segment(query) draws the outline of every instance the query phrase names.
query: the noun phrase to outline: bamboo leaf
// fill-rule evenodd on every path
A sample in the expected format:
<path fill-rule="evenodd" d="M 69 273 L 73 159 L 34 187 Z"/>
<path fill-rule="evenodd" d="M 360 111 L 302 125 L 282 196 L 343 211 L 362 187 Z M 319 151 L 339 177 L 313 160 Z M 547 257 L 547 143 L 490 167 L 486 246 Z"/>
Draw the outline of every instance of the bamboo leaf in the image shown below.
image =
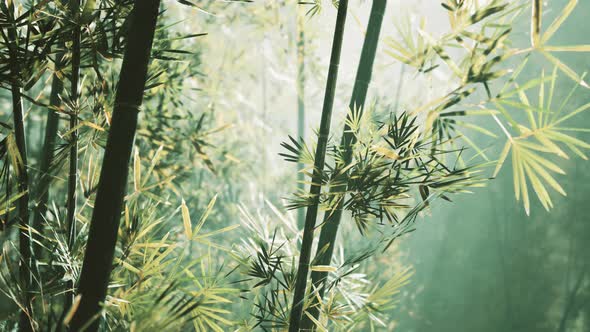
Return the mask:
<path fill-rule="evenodd" d="M 529 164 L 533 170 L 541 176 L 546 183 L 547 183 L 554 189 L 559 193 L 564 196 L 566 196 L 566 192 L 564 190 L 554 178 L 539 164 L 535 162 L 529 162 Z"/>
<path fill-rule="evenodd" d="M 555 126 L 578 114 L 587 110 L 590 109 L 590 103 L 588 103 L 579 107 L 575 110 L 568 114 L 564 116 L 558 120 L 554 122 L 553 121 L 553 126 Z"/>
<path fill-rule="evenodd" d="M 194 231 L 191 233 L 197 235 L 212 211 L 216 201 L 217 197 L 217 195 L 215 195 L 211 200 L 207 206 L 204 213 L 202 215 L 199 220 L 199 221 L 195 227 Z"/>
<path fill-rule="evenodd" d="M 9 158 L 12 166 L 15 171 L 17 178 L 24 170 L 25 166 L 17 145 L 16 140 L 13 134 L 7 136 L 6 146 Z"/>
<path fill-rule="evenodd" d="M 373 145 L 372 150 L 387 158 L 394 160 L 399 160 L 400 158 L 400 156 L 392 150 L 382 146 Z"/>
<path fill-rule="evenodd" d="M 137 149 L 135 149 L 134 154 L 133 162 L 133 166 L 134 186 L 135 192 L 139 192 L 141 188 L 141 161 L 139 155 L 139 153 Z"/>
<path fill-rule="evenodd" d="M 553 130 L 549 131 L 547 131 L 545 135 L 549 138 L 555 140 L 565 143 L 567 143 L 578 147 L 586 149 L 590 149 L 590 144 L 587 143 L 581 140 L 569 135 Z"/>
<path fill-rule="evenodd" d="M 337 271 L 337 268 L 333 266 L 323 265 L 315 265 L 310 267 L 311 271 L 324 272 L 333 272 Z"/>
<path fill-rule="evenodd" d="M 552 52 L 590 52 L 590 45 L 576 45 L 574 46 L 543 46 L 543 50 L 545 51 Z"/>
<path fill-rule="evenodd" d="M 519 174 L 521 187 L 521 191 L 523 200 L 523 204 L 525 209 L 525 213 L 530 216 L 530 203 L 528 189 L 524 168 L 524 164 L 520 164 L 519 167 Z"/>
<path fill-rule="evenodd" d="M 144 177 L 143 182 L 141 185 L 141 187 L 145 186 L 155 168 L 159 161 L 162 156 L 162 152 L 164 147 L 163 145 L 159 145 L 161 146 L 156 151 L 150 162 L 150 165 Z"/>
<path fill-rule="evenodd" d="M 185 201 L 182 198 L 181 206 L 181 210 L 184 228 L 185 234 L 186 235 L 188 239 L 192 239 L 193 235 L 192 229 L 192 225 L 189 211 Z"/>
<path fill-rule="evenodd" d="M 570 0 L 568 4 L 564 8 L 560 15 L 554 20 L 546 31 L 543 35 L 542 40 L 542 44 L 545 44 L 549 40 L 565 21 L 569 16 L 575 8 L 577 6 L 578 0 Z"/>
<path fill-rule="evenodd" d="M 324 332 L 328 332 L 328 330 L 314 317 L 308 312 L 306 310 L 305 314 L 315 325 L 316 328 L 320 331 Z"/>
<path fill-rule="evenodd" d="M 565 172 L 558 166 L 554 163 L 546 159 L 541 157 L 537 154 L 533 152 L 523 149 L 522 153 L 525 154 L 527 158 L 529 158 L 528 162 L 535 162 L 543 166 L 543 167 L 559 174 L 565 174 Z"/>
<path fill-rule="evenodd" d="M 542 204 L 544 208 L 548 211 L 551 205 L 551 200 L 546 190 L 546 189 L 538 178 L 536 174 L 531 170 L 529 165 L 525 163 L 523 166 L 526 173 L 537 196 L 539 200 Z"/>
<path fill-rule="evenodd" d="M 502 151 L 498 160 L 497 165 L 492 176 L 492 178 L 496 178 L 504 163 L 510 151 L 511 145 L 511 140 L 507 141 Z"/>
<path fill-rule="evenodd" d="M 564 144 L 577 155 L 584 160 L 588 160 L 588 157 L 577 147 L 571 144 L 567 143 Z"/>
<path fill-rule="evenodd" d="M 586 88 L 590 88 L 590 86 L 574 71 L 569 67 L 563 63 L 558 59 L 549 53 L 547 52 L 542 52 L 543 55 L 556 66 L 564 73 L 573 80 L 577 83 Z"/>

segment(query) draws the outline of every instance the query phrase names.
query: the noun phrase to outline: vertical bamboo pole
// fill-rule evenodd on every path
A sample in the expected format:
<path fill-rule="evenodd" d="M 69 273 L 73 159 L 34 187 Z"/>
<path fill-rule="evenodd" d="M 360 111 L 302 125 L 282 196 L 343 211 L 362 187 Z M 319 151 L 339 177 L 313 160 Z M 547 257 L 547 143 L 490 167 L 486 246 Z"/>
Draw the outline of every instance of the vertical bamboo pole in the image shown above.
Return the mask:
<path fill-rule="evenodd" d="M 330 60 L 330 64 L 324 98 L 318 140 L 315 154 L 314 167 L 310 189 L 310 195 L 313 200 L 307 210 L 297 273 L 289 326 L 289 332 L 298 332 L 303 309 L 311 255 L 315 224 L 318 212 L 319 200 L 319 195 L 321 191 L 321 183 L 330 128 L 331 118 L 335 95 L 336 85 L 346 19 L 348 3 L 348 0 L 341 0 L 339 4 Z"/>
<path fill-rule="evenodd" d="M 305 38 L 303 20 L 303 16 L 298 12 L 296 26 L 297 24 L 297 71 L 296 86 L 297 92 L 298 126 L 297 134 L 300 141 L 302 142 L 305 136 Z M 303 163 L 298 163 L 297 168 L 297 185 L 298 191 L 302 192 L 305 190 L 303 169 L 304 167 Z M 298 228 L 303 229 L 305 222 L 305 213 L 304 209 L 297 209 L 297 216 Z"/>
<path fill-rule="evenodd" d="M 76 194 L 78 175 L 78 131 L 76 128 L 78 124 L 79 94 L 78 87 L 79 83 L 81 51 L 80 48 L 81 37 L 80 14 L 80 0 L 70 0 L 70 10 L 74 23 L 72 34 L 72 55 L 70 85 L 70 95 L 73 113 L 70 116 L 69 126 L 70 134 L 70 143 L 69 164 L 68 181 L 67 204 L 66 226 L 68 231 L 68 246 L 71 251 L 73 247 L 76 236 L 76 227 L 75 218 L 77 207 L 77 192 Z M 74 285 L 71 280 L 67 286 L 72 289 L 72 293 L 66 293 L 65 303 L 64 304 L 65 308 L 70 308 L 73 298 L 73 289 Z"/>
<path fill-rule="evenodd" d="M 361 113 L 363 110 L 369 85 L 372 75 L 373 66 L 379 39 L 384 13 L 386 8 L 387 0 L 374 0 L 372 5 L 371 12 L 361 54 L 352 95 L 349 105 L 350 109 L 358 109 Z M 335 211 L 326 211 L 318 245 L 314 261 L 319 265 L 330 265 L 334 249 L 337 234 L 343 210 L 343 198 L 337 205 Z M 319 317 L 319 309 L 317 305 L 317 298 L 323 297 L 325 281 L 327 277 L 327 272 L 314 271 L 311 275 L 313 287 L 318 290 L 318 296 L 313 296 L 309 311 L 311 316 L 315 318 Z M 352 147 L 355 142 L 355 136 L 351 131 L 349 126 L 345 125 L 341 144 L 343 148 L 344 162 L 344 166 L 350 164 L 352 157 Z M 312 330 L 315 326 L 312 320 L 308 317 L 304 315 L 302 325 L 302 330 Z M 341 193 L 347 190 L 346 180 L 342 185 L 331 187 L 331 191 L 335 193 Z M 320 250 L 327 246 L 327 248 L 323 254 L 320 254 Z"/>
<path fill-rule="evenodd" d="M 117 239 L 117 235 L 126 188 L 130 158 L 146 81 L 151 49 L 159 11 L 160 0 L 136 0 L 132 14 L 134 16 L 127 35 L 127 44 L 120 75 L 112 118 L 99 181 L 80 281 L 79 292 L 80 302 L 69 326 L 70 331 L 79 331 L 87 325 L 86 332 L 96 332 L 99 327 L 99 315 L 101 303 L 105 300 Z"/>
<path fill-rule="evenodd" d="M 32 282 L 32 275 L 31 271 L 32 261 L 30 238 L 29 219 L 29 211 L 28 207 L 29 201 L 28 167 L 26 141 L 26 136 L 24 122 L 24 114 L 22 100 L 22 89 L 19 76 L 21 72 L 18 49 L 19 45 L 15 14 L 14 3 L 9 3 L 8 16 L 10 26 L 8 28 L 8 49 L 10 60 L 11 90 L 13 114 L 14 135 L 19 156 L 20 161 L 14 172 L 16 173 L 18 192 L 23 195 L 17 200 L 18 208 L 18 214 L 17 218 L 19 226 L 19 252 L 21 260 L 19 268 L 19 279 L 23 302 L 19 319 L 19 331 L 32 331 L 33 327 L 33 323 L 29 316 L 31 313 L 31 302 L 30 289 Z"/>
<path fill-rule="evenodd" d="M 43 220 L 46 213 L 49 194 L 49 186 L 51 178 L 49 171 L 53 161 L 59 122 L 59 117 L 56 111 L 49 110 L 47 116 L 44 137 L 43 147 L 41 151 L 39 170 L 40 175 L 36 187 L 36 211 L 33 220 L 33 228 L 38 231 L 42 231 Z M 52 80 L 52 84 L 50 96 L 50 106 L 56 108 L 61 106 L 60 95 L 63 91 L 64 85 L 62 79 L 58 77 L 58 74 L 54 74 Z M 62 62 L 63 54 L 57 54 L 55 61 L 55 72 L 60 71 Z M 34 254 L 36 258 L 40 255 L 40 246 L 34 245 Z"/>

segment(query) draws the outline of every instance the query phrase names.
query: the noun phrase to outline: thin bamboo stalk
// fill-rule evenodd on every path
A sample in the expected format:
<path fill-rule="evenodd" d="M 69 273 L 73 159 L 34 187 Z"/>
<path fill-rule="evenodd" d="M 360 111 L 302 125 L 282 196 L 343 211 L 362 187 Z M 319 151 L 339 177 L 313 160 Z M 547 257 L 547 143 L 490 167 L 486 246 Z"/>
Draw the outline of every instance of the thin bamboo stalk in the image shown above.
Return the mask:
<path fill-rule="evenodd" d="M 36 210 L 33 219 L 33 228 L 41 233 L 43 226 L 43 220 L 46 214 L 49 195 L 49 186 L 51 179 L 49 172 L 51 165 L 53 161 L 59 123 L 59 117 L 56 111 L 48 110 L 44 136 L 44 141 L 40 159 L 39 172 L 39 179 L 36 186 Z M 53 74 L 50 96 L 50 106 L 56 108 L 61 105 L 60 95 L 63 91 L 64 85 L 62 79 L 59 78 L 57 74 Z M 57 54 L 55 62 L 55 72 L 61 70 L 61 66 L 63 54 Z M 38 244 L 33 246 L 35 257 L 39 257 L 41 248 Z"/>
<path fill-rule="evenodd" d="M 19 77 L 21 71 L 18 53 L 18 36 L 13 8 L 8 10 L 11 24 L 8 28 L 8 50 L 10 58 L 11 90 L 13 113 L 14 134 L 20 161 L 18 167 L 14 170 L 17 178 L 17 184 L 18 192 L 24 194 L 17 200 L 18 208 L 18 214 L 17 218 L 19 226 L 19 252 L 21 260 L 19 268 L 19 281 L 22 294 L 22 306 L 19 318 L 19 331 L 32 331 L 33 327 L 30 317 L 32 313 L 31 308 L 31 301 L 30 290 L 32 282 L 32 275 L 31 271 L 32 261 L 32 256 L 30 238 L 29 211 L 28 207 L 29 201 L 28 167 L 26 141 L 26 135 L 24 123 L 24 114 L 22 100 L 22 89 Z"/>
<path fill-rule="evenodd" d="M 378 44 L 384 13 L 386 8 L 387 0 L 374 0 L 372 5 L 371 12 L 359 63 L 352 95 L 349 105 L 350 109 L 357 109 L 362 113 L 365 103 L 369 84 L 371 80 L 374 61 Z M 314 260 L 318 265 L 330 265 L 334 249 L 337 234 L 343 210 L 343 200 L 339 201 L 334 211 L 326 211 Z M 311 275 L 313 289 L 318 291 L 318 296 L 313 296 L 309 311 L 310 315 L 317 319 L 319 315 L 318 297 L 322 299 L 325 289 L 324 285 L 327 277 L 327 272 L 313 271 Z M 344 166 L 350 164 L 352 157 L 352 148 L 356 139 L 347 123 L 344 128 L 341 145 L 343 149 Z M 308 316 L 303 316 L 302 321 L 302 330 L 313 330 L 315 325 Z M 330 191 L 336 193 L 346 192 L 347 186 L 345 180 L 342 185 L 331 187 Z M 323 253 L 319 251 L 328 246 Z M 347 172 L 343 175 L 347 178 Z"/>
<path fill-rule="evenodd" d="M 296 85 L 297 93 L 298 120 L 297 124 L 298 126 L 297 135 L 301 142 L 302 142 L 305 136 L 305 35 L 302 15 L 298 13 L 297 22 L 297 31 L 298 29 L 297 38 L 297 81 Z M 304 170 L 304 165 L 302 163 L 298 163 L 297 168 L 297 185 L 298 191 L 303 192 L 305 189 L 303 168 Z M 305 213 L 304 209 L 297 209 L 297 220 L 299 229 L 303 229 L 305 222 Z"/>
<path fill-rule="evenodd" d="M 314 166 L 312 177 L 312 184 L 310 187 L 310 195 L 313 200 L 307 209 L 305 224 L 299 260 L 289 326 L 289 332 L 298 332 L 303 311 L 304 301 L 306 290 L 315 224 L 318 212 L 319 200 L 319 195 L 321 191 L 321 183 L 329 134 L 339 66 L 348 5 L 348 0 L 340 0 L 339 5 L 331 53 L 330 64 L 326 86 L 318 139 L 315 155 Z"/>
<path fill-rule="evenodd" d="M 71 0 L 69 4 L 71 14 L 74 19 L 74 25 L 72 33 L 72 55 L 70 85 L 70 100 L 73 112 L 70 116 L 69 126 L 70 134 L 70 141 L 69 164 L 68 181 L 67 204 L 66 226 L 68 231 L 68 246 L 70 250 L 73 248 L 75 239 L 77 234 L 75 218 L 77 207 L 77 195 L 78 165 L 78 131 L 76 128 L 78 124 L 79 93 L 78 89 L 80 70 L 80 64 L 81 52 L 80 48 L 81 36 L 81 28 L 79 24 L 80 0 Z M 69 308 L 72 303 L 74 292 L 73 293 L 74 284 L 73 281 L 68 281 L 68 287 L 72 292 L 65 294 L 64 308 Z"/>
<path fill-rule="evenodd" d="M 13 104 L 13 116 L 15 136 L 17 148 L 22 162 L 16 170 L 17 174 L 18 192 L 24 193 L 18 201 L 19 239 L 19 250 L 21 258 L 21 262 L 19 270 L 20 284 L 23 301 L 22 305 L 24 310 L 21 311 L 19 322 L 19 331 L 32 331 L 32 323 L 29 317 L 31 313 L 31 302 L 30 289 L 32 282 L 32 278 L 31 269 L 32 263 L 29 222 L 29 213 L 28 206 L 29 202 L 28 183 L 28 169 L 26 142 L 24 123 L 24 118 L 21 95 L 22 91 L 18 83 L 13 83 L 11 91 Z"/>
<path fill-rule="evenodd" d="M 127 44 L 120 75 L 112 118 L 99 181 L 80 281 L 79 292 L 80 300 L 69 327 L 70 331 L 79 331 L 85 326 L 87 332 L 98 331 L 100 306 L 105 300 L 117 238 L 118 230 L 128 176 L 128 167 L 137 125 L 139 109 L 142 103 L 150 56 L 159 10 L 160 0 L 141 0 L 136 2 L 132 13 L 133 19 L 128 31 Z"/>

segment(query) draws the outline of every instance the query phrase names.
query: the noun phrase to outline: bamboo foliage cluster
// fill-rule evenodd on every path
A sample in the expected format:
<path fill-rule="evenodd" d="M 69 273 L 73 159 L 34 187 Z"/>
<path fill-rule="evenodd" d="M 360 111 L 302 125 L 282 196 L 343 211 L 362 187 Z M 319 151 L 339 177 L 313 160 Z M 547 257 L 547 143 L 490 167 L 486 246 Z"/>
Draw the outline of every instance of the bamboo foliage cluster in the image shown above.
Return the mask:
<path fill-rule="evenodd" d="M 169 325 L 172 320 L 179 327 L 193 325 L 196 330 L 210 327 L 221 331 L 219 324 L 230 323 L 219 315 L 218 304 L 227 302 L 220 297 L 233 291 L 209 281 L 194 288 L 197 277 L 190 271 L 197 261 L 204 261 L 206 257 L 183 256 L 177 243 L 169 241 L 171 232 L 163 232 L 162 206 L 170 205 L 167 197 L 160 196 L 173 180 L 159 169 L 162 157 L 173 152 L 165 141 L 140 139 L 138 143 L 155 152 L 148 171 L 142 176 L 140 158 L 136 155 L 134 166 L 135 194 L 129 197 L 122 191 L 118 195 L 124 203 L 124 226 L 113 228 L 123 239 L 118 242 L 104 242 L 105 238 L 89 234 L 89 224 L 104 224 L 102 220 L 91 223 L 90 211 L 108 212 L 110 208 L 96 209 L 97 189 L 112 182 L 112 175 L 101 181 L 99 175 L 102 150 L 114 152 L 105 146 L 106 132 L 114 133 L 112 125 L 118 123 L 117 106 L 132 108 L 131 114 L 139 110 L 129 99 L 115 100 L 114 91 L 124 94 L 114 77 L 128 41 L 141 42 L 141 38 L 129 37 L 130 31 L 150 32 L 133 20 L 133 11 L 146 10 L 147 2 L 132 10 L 134 2 L 87 1 L 83 3 L 42 2 L 32 5 L 9 1 L 2 3 L 3 60 L 3 87 L 14 92 L 17 126 L 5 125 L 2 182 L 4 197 L 3 228 L 8 234 L 15 223 L 20 225 L 20 247 L 17 254 L 10 242 L 5 243 L 2 262 L 2 291 L 17 307 L 20 314 L 19 330 L 96 330 L 102 320 L 105 327 L 150 329 Z M 127 80 L 135 82 L 140 72 L 144 70 L 147 83 L 136 85 L 136 97 L 162 86 L 161 75 L 167 73 L 166 88 L 173 91 L 182 87 L 180 73 L 186 57 L 199 54 L 173 48 L 172 44 L 202 36 L 198 34 L 168 36 L 165 24 L 157 26 L 161 37 L 151 53 L 151 40 L 143 39 L 145 44 L 131 47 L 146 59 L 135 64 L 137 70 L 132 71 L 123 64 L 121 70 Z M 44 143 L 38 168 L 28 165 L 25 140 L 18 141 L 15 136 L 24 136 L 25 113 L 41 109 L 48 115 Z M 87 272 L 81 268 L 84 251 L 93 247 L 85 240 L 94 238 L 107 250 L 116 251 L 114 269 L 109 268 L 112 259 L 102 253 L 85 255 L 89 265 L 105 272 L 103 288 L 91 281 L 89 289 L 76 283 L 80 279 L 100 277 L 100 273 Z M 192 143 L 208 146 L 208 136 L 223 128 L 206 131 L 202 115 Z M 44 89 L 38 85 L 46 77 L 52 81 L 49 101 L 44 100 Z M 156 29 L 156 17 L 160 15 L 158 1 L 151 4 L 152 31 Z M 182 105 L 174 94 L 166 93 L 168 99 L 159 103 Z M 196 305 L 202 296 L 214 299 L 212 306 Z M 172 119 L 163 117 L 158 123 L 160 129 L 167 130 Z M 58 180 L 67 163 L 67 184 L 64 188 Z M 164 289 L 155 281 L 163 277 L 174 284 Z M 29 195 L 34 203 L 32 226 L 29 225 Z M 105 303 L 105 296 L 110 279 L 116 286 Z M 172 263 L 187 262 L 187 267 L 170 269 Z M 118 175 L 127 174 L 127 163 L 122 163 Z M 215 278 L 216 271 L 202 269 L 202 275 L 208 274 Z M 204 152 L 198 147 L 200 160 L 209 160 Z M 87 289 L 104 294 L 93 299 Z M 123 126 L 124 135 L 132 139 L 134 134 Z M 125 175 L 118 188 L 126 190 Z M 104 264 L 98 264 L 93 260 L 107 258 Z M 25 177 L 32 169 L 34 181 Z M 15 219 L 13 212 L 16 207 L 21 211 Z M 64 209 L 59 202 L 64 191 Z M 70 126 L 64 126 L 62 120 L 67 118 Z M 32 92 L 38 95 L 32 98 L 26 92 Z M 227 230 L 203 236 L 207 238 Z M 117 223 L 119 213 L 113 212 Z M 161 299 L 152 303 L 157 294 Z M 214 242 L 202 240 L 208 246 Z M 121 161 L 115 150 L 114 158 Z M 155 62 L 148 67 L 150 58 Z"/>
<path fill-rule="evenodd" d="M 307 208 L 308 212 L 317 210 L 319 206 L 326 211 L 326 217 L 321 225 L 322 232 L 338 227 L 341 211 L 349 210 L 361 233 L 367 232 L 367 219 L 383 220 L 385 215 L 394 225 L 400 221 L 390 210 L 399 211 L 408 208 L 410 218 L 428 206 L 433 197 L 449 198 L 447 192 L 459 192 L 479 184 L 472 165 L 475 160 L 482 158 L 481 166 L 495 166 L 494 178 L 511 150 L 516 199 L 522 198 L 527 215 L 530 209 L 528 190 L 529 182 L 546 210 L 552 206 L 547 187 L 566 194 L 550 172 L 564 173 L 559 166 L 548 158 L 552 156 L 567 158 L 564 147 L 585 159 L 582 150 L 590 146 L 568 133 L 584 129 L 563 127 L 561 123 L 588 109 L 587 104 L 563 115 L 564 106 L 569 100 L 569 96 L 556 111 L 551 107 L 557 72 L 561 72 L 583 87 L 588 87 L 583 78 L 549 52 L 554 51 L 586 52 L 586 46 L 552 47 L 545 44 L 571 13 L 578 1 L 571 1 L 541 36 L 542 6 L 537 2 L 508 2 L 493 0 L 482 4 L 476 1 L 448 1 L 441 4 L 448 13 L 450 32 L 437 39 L 428 34 L 423 19 L 415 36 L 409 23 L 399 29 L 401 39 L 387 39 L 388 54 L 395 59 L 413 67 L 420 73 L 428 75 L 435 71 L 447 71 L 454 85 L 448 93 L 410 111 L 413 116 L 425 116 L 424 124 L 413 129 L 413 122 L 401 116 L 400 132 L 417 132 L 433 145 L 416 154 L 441 163 L 441 168 L 450 173 L 443 176 L 459 176 L 448 181 L 450 188 L 429 183 L 431 171 L 423 168 L 425 178 L 422 183 L 419 176 L 414 180 L 418 187 L 414 192 L 424 200 L 414 207 L 400 203 L 399 197 L 391 194 L 397 192 L 407 196 L 404 183 L 394 183 L 385 190 L 383 196 L 391 199 L 376 209 L 371 198 L 380 197 L 379 182 L 362 183 L 363 178 L 385 180 L 380 172 L 372 178 L 366 169 L 391 169 L 391 164 L 385 166 L 372 159 L 370 152 L 396 160 L 408 160 L 397 152 L 398 146 L 386 139 L 387 145 L 364 144 L 357 161 L 345 156 L 349 145 L 346 138 L 362 110 L 363 105 L 352 104 L 347 120 L 342 143 L 327 150 L 334 151 L 334 166 L 318 170 L 325 175 L 312 177 L 311 185 L 325 189 L 315 193 L 297 193 L 289 208 Z M 327 272 L 337 270 L 331 261 L 336 239 L 332 230 L 332 235 L 328 241 L 320 239 L 317 248 L 320 266 L 330 266 L 327 270 L 319 269 L 312 278 L 312 289 L 307 294 L 305 287 L 294 290 L 296 299 L 306 294 L 307 304 L 302 299 L 300 305 L 309 307 L 303 317 L 302 330 L 318 329 L 319 305 L 322 300 Z M 472 122 L 472 116 L 489 116 L 509 139 L 496 162 L 489 162 L 488 151 L 484 151 L 462 131 L 470 129 L 494 139 L 498 136 L 484 126 Z M 519 75 L 526 63 L 526 59 L 518 66 L 513 65 L 515 57 L 528 57 L 531 52 L 539 52 L 555 67 L 552 74 L 518 84 Z M 531 48 L 515 49 L 511 40 L 514 21 L 521 16 L 526 5 L 532 5 L 531 26 Z M 308 145 L 292 140 L 282 145 L 290 152 L 283 155 L 287 160 L 308 163 L 308 168 L 318 173 L 316 160 Z M 405 232 L 394 232 L 384 232 L 378 242 L 390 243 Z M 531 103 L 527 94 L 533 87 L 539 87 L 538 107 Z M 292 312 L 290 330 L 299 330 L 297 309 Z M 517 112 L 524 112 L 529 123 L 519 123 Z M 379 252 L 372 247 L 358 257 L 367 257 Z M 478 102 L 476 91 L 481 86 L 486 97 Z M 298 278 L 308 274 L 305 267 L 299 266 Z M 441 151 L 451 151 L 455 161 L 447 156 L 440 155 Z M 472 148 L 475 153 L 464 153 L 464 144 Z M 313 228 L 306 227 L 303 234 L 313 234 Z M 497 80 L 502 82 L 501 87 L 494 92 Z M 302 251 L 312 246 L 302 242 Z M 545 82 L 550 82 L 549 93 L 545 89 Z M 437 187 L 442 190 L 437 195 L 432 192 Z M 420 139 L 411 142 L 420 147 Z M 315 153 L 324 147 L 318 143 Z M 517 136 L 510 134 L 510 130 L 517 131 Z M 365 167 L 355 174 L 355 168 Z M 459 169 L 448 165 L 459 164 Z"/>
<path fill-rule="evenodd" d="M 552 160 L 554 156 L 567 159 L 568 155 L 562 150 L 566 147 L 585 160 L 583 150 L 590 146 L 570 135 L 580 128 L 563 127 L 565 121 L 588 109 L 587 104 L 569 112 L 564 112 L 564 107 L 576 89 L 560 105 L 555 105 L 553 100 L 554 90 L 558 74 L 562 73 L 584 88 L 589 88 L 581 75 L 577 74 L 551 52 L 589 52 L 587 45 L 563 46 L 549 46 L 548 42 L 576 7 L 577 1 L 573 0 L 568 2 L 562 11 L 546 29 L 542 29 L 542 5 L 538 1 L 524 2 L 512 2 L 492 1 L 485 5 L 479 5 L 475 2 L 466 1 L 458 3 L 450 1 L 442 5 L 448 12 L 452 31 L 437 39 L 430 36 L 422 26 L 418 36 L 412 36 L 410 31 L 402 32 L 403 40 L 388 39 L 389 55 L 425 73 L 444 67 L 450 71 L 455 85 L 448 94 L 418 107 L 413 113 L 426 113 L 426 128 L 433 131 L 441 141 L 461 132 L 463 141 L 488 160 L 487 153 L 481 149 L 463 131 L 472 129 L 495 140 L 498 131 L 509 139 L 499 157 L 494 178 L 511 150 L 516 200 L 522 199 L 526 213 L 530 212 L 529 182 L 544 208 L 549 209 L 552 205 L 548 186 L 565 196 L 565 192 L 550 173 L 564 173 Z M 531 5 L 531 46 L 524 48 L 514 47 L 512 23 L 523 15 L 523 10 Z M 528 58 L 536 53 L 541 54 L 553 68 L 546 73 L 544 69 L 539 77 L 519 83 L 519 75 L 528 63 Z M 496 128 L 477 125 L 467 119 L 482 116 L 497 124 Z M 483 86 L 486 98 L 468 98 L 476 93 L 479 86 Z M 464 49 L 463 55 L 459 57 L 450 55 L 450 48 Z M 500 79 L 504 82 L 494 91 L 489 82 Z M 536 102 L 530 101 L 530 94 L 533 88 L 538 88 Z M 523 114 L 528 121 L 519 121 Z"/>
<path fill-rule="evenodd" d="M 294 290 L 296 267 L 295 263 L 299 253 L 298 244 L 301 240 L 301 234 L 298 230 L 296 221 L 271 203 L 266 201 L 270 214 L 259 211 L 251 211 L 245 206 L 240 206 L 242 231 L 247 235 L 235 249 L 233 253 L 240 264 L 238 269 L 253 289 L 248 300 L 254 304 L 249 318 L 240 327 L 244 329 L 282 330 L 289 327 L 290 300 Z M 343 331 L 358 329 L 384 327 L 390 319 L 386 311 L 395 308 L 397 299 L 394 295 L 400 292 L 403 286 L 407 284 L 412 272 L 408 267 L 399 267 L 399 271 L 380 284 L 369 281 L 369 271 L 359 267 L 356 261 L 345 258 L 343 248 L 339 246 L 337 253 L 338 268 L 313 264 L 310 268 L 312 272 L 319 271 L 330 271 L 337 275 L 330 282 L 326 295 L 327 300 L 318 302 L 318 306 L 322 316 L 313 321 L 319 330 L 328 330 Z"/>

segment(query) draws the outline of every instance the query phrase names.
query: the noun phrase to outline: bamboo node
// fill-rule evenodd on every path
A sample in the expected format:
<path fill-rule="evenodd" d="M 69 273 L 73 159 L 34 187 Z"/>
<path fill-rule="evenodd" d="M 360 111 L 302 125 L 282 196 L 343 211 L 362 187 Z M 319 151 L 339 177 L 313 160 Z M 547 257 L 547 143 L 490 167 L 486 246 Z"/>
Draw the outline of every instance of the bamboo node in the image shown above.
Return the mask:
<path fill-rule="evenodd" d="M 131 104 L 133 103 L 117 102 L 119 103 L 115 103 L 114 106 L 116 108 L 121 107 L 134 110 L 139 113 L 140 111 L 141 113 L 141 105 Z"/>

